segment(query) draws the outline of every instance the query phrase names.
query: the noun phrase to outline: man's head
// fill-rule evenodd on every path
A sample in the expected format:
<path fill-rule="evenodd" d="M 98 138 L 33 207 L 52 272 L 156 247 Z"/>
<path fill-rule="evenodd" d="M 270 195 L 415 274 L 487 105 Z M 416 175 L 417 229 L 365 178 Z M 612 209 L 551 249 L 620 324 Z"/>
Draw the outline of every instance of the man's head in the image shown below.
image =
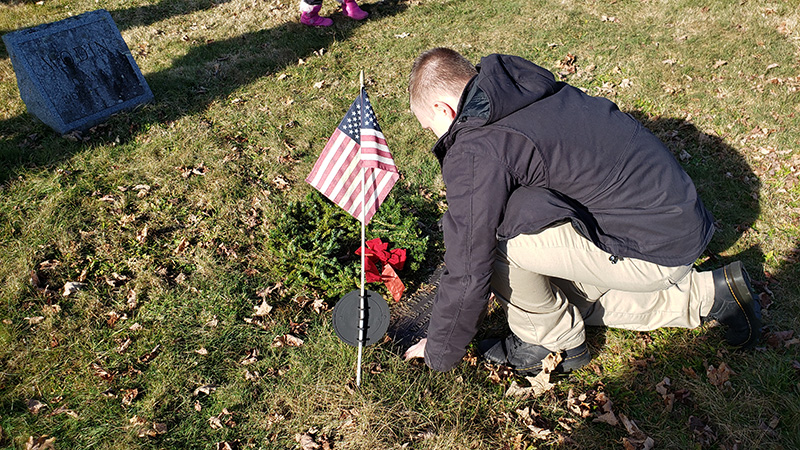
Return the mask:
<path fill-rule="evenodd" d="M 431 130 L 439 137 L 446 133 L 455 117 L 462 92 L 471 78 L 478 73 L 472 64 L 456 51 L 446 48 L 435 48 L 422 53 L 414 62 L 409 79 L 410 107 L 423 128 Z"/>

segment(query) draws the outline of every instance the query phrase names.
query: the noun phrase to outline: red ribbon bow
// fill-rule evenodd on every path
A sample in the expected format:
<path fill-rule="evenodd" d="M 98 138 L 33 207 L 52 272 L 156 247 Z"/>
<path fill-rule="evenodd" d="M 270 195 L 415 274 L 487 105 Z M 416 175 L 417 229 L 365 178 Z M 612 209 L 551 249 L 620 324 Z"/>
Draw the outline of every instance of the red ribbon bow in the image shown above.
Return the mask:
<path fill-rule="evenodd" d="M 376 238 L 366 242 L 367 250 L 365 256 L 365 278 L 366 282 L 378 282 L 383 281 L 390 292 L 394 301 L 399 301 L 404 292 L 405 286 L 395 271 L 403 269 L 406 259 L 406 249 L 396 249 L 388 250 L 389 244 L 382 242 L 380 238 Z M 359 256 L 361 253 L 361 247 L 354 252 Z M 382 265 L 382 270 L 378 269 L 378 264 Z"/>

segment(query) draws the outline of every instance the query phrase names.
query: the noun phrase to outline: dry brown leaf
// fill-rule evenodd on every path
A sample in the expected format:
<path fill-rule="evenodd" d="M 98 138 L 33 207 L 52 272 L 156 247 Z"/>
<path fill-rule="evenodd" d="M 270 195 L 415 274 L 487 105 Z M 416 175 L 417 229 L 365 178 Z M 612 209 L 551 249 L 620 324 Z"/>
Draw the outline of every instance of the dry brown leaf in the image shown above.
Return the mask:
<path fill-rule="evenodd" d="M 116 398 L 117 396 L 116 391 L 112 388 L 110 388 L 100 393 L 102 395 L 108 398 Z"/>
<path fill-rule="evenodd" d="M 157 344 L 151 351 L 142 355 L 137 359 L 141 363 L 146 364 L 150 362 L 159 354 L 161 346 L 161 344 Z"/>
<path fill-rule="evenodd" d="M 567 405 L 568 409 L 578 416 L 583 418 L 587 418 L 591 416 L 591 405 L 587 401 L 587 394 L 581 394 L 576 397 L 572 388 L 568 392 Z"/>
<path fill-rule="evenodd" d="M 131 311 L 135 309 L 138 305 L 138 297 L 137 293 L 134 289 L 130 289 L 126 297 L 126 305 L 129 311 Z"/>
<path fill-rule="evenodd" d="M 318 314 L 319 314 L 330 309 L 323 299 L 319 298 L 315 299 L 312 303 L 312 309 Z"/>
<path fill-rule="evenodd" d="M 218 429 L 223 428 L 223 425 L 221 421 L 218 417 L 214 416 L 213 416 L 209 418 L 209 426 L 213 429 Z"/>
<path fill-rule="evenodd" d="M 252 364 L 258 361 L 259 350 L 256 348 L 249 350 L 247 357 L 246 355 L 245 359 L 240 362 L 241 365 L 247 365 Z"/>
<path fill-rule="evenodd" d="M 185 238 L 181 238 L 181 240 L 176 248 L 173 253 L 177 255 L 178 255 L 184 252 L 187 247 L 189 243 L 189 241 L 184 237 Z"/>
<path fill-rule="evenodd" d="M 32 326 L 40 323 L 46 318 L 43 316 L 35 316 L 33 317 L 24 317 L 24 320 L 28 321 L 28 324 Z"/>
<path fill-rule="evenodd" d="M 45 435 L 35 439 L 31 435 L 26 443 L 26 450 L 55 450 L 54 441 L 55 443 L 56 438 L 54 437 L 48 439 L 46 434 Z"/>
<path fill-rule="evenodd" d="M 258 371 L 250 372 L 249 370 L 245 370 L 245 379 L 249 381 L 256 381 L 260 379 L 261 377 Z"/>
<path fill-rule="evenodd" d="M 215 391 L 218 387 L 218 385 L 214 384 L 208 384 L 199 387 L 195 389 L 193 395 L 196 396 L 200 393 L 205 393 L 203 394 L 209 395 Z"/>
<path fill-rule="evenodd" d="M 767 345 L 773 348 L 777 349 L 783 347 L 787 348 L 792 345 L 796 343 L 797 339 L 792 339 L 794 332 L 793 330 L 786 330 L 784 331 L 770 332 L 766 334 L 765 338 Z"/>
<path fill-rule="evenodd" d="M 129 423 L 133 426 L 135 427 L 137 426 L 141 426 L 146 424 L 146 420 L 141 417 L 137 415 L 135 415 L 129 419 Z"/>
<path fill-rule="evenodd" d="M 85 283 L 77 282 L 68 282 L 64 284 L 62 296 L 66 297 L 75 293 L 87 286 Z"/>
<path fill-rule="evenodd" d="M 276 336 L 273 341 L 271 346 L 275 347 L 299 347 L 303 345 L 304 341 L 301 339 L 290 334 L 284 334 L 286 335 Z"/>
<path fill-rule="evenodd" d="M 148 234 L 148 227 L 146 224 L 136 235 L 136 239 L 139 243 L 143 243 L 147 240 Z"/>
<path fill-rule="evenodd" d="M 711 427 L 702 420 L 694 416 L 690 416 L 688 422 L 688 427 L 692 432 L 696 441 L 700 443 L 704 447 L 708 446 L 717 440 L 717 434 L 711 429 Z"/>
<path fill-rule="evenodd" d="M 290 186 L 289 182 L 283 177 L 279 175 L 280 176 L 276 176 L 273 180 L 273 185 L 279 190 L 285 190 L 289 188 Z"/>
<path fill-rule="evenodd" d="M 46 417 L 50 417 L 61 414 L 65 414 L 73 418 L 77 419 L 79 418 L 78 414 L 74 411 L 70 409 L 67 408 L 66 405 L 62 405 L 49 413 Z"/>
<path fill-rule="evenodd" d="M 34 399 L 30 399 L 28 400 L 27 401 L 27 407 L 29 411 L 33 414 L 37 414 L 39 413 L 41 409 L 46 408 L 49 406 L 47 404 Z"/>
<path fill-rule="evenodd" d="M 289 325 L 290 332 L 293 334 L 303 335 L 306 334 L 308 327 L 308 322 L 302 321 L 304 322 L 297 323 L 290 320 Z"/>
<path fill-rule="evenodd" d="M 529 407 L 525 407 L 527 408 L 514 410 L 526 428 L 531 432 L 531 436 L 537 439 L 543 440 L 549 438 L 553 431 L 548 428 L 549 425 L 545 419 L 537 412 Z"/>
<path fill-rule="evenodd" d="M 308 433 L 301 434 L 297 434 L 295 437 L 296 442 L 298 442 L 301 450 L 316 450 L 321 448 L 319 444 L 316 443 L 312 434 Z"/>
<path fill-rule="evenodd" d="M 655 444 L 652 438 L 648 437 L 645 433 L 640 430 L 633 420 L 628 419 L 624 414 L 619 414 L 619 418 L 629 434 L 629 437 L 622 439 L 627 449 L 629 445 L 634 449 L 641 450 L 649 450 L 653 448 Z"/>
<path fill-rule="evenodd" d="M 127 406 L 131 405 L 134 400 L 138 397 L 139 393 L 138 389 L 134 388 L 132 389 L 123 389 L 122 392 L 123 393 L 122 404 Z"/>
<path fill-rule="evenodd" d="M 716 368 L 711 364 L 707 369 L 707 375 L 711 384 L 715 386 L 720 387 L 724 385 L 729 382 L 730 376 L 736 374 L 729 367 L 726 363 L 722 362 L 718 368 Z"/>
<path fill-rule="evenodd" d="M 116 351 L 120 354 L 123 354 L 128 348 L 132 342 L 133 341 L 129 338 L 128 338 L 120 344 Z"/>
<path fill-rule="evenodd" d="M 613 412 L 606 412 L 593 419 L 593 422 L 597 422 L 604 423 L 608 424 L 612 426 L 617 426 L 619 423 L 619 421 Z"/>
<path fill-rule="evenodd" d="M 255 316 L 259 317 L 263 317 L 267 315 L 271 312 L 273 308 L 272 306 L 268 304 L 266 300 L 265 300 L 259 305 L 254 307 L 255 312 L 254 315 Z"/>
<path fill-rule="evenodd" d="M 96 363 L 92 363 L 92 369 L 94 370 L 94 374 L 102 379 L 106 381 L 111 381 L 114 377 L 115 376 L 104 369 L 98 364 Z"/>

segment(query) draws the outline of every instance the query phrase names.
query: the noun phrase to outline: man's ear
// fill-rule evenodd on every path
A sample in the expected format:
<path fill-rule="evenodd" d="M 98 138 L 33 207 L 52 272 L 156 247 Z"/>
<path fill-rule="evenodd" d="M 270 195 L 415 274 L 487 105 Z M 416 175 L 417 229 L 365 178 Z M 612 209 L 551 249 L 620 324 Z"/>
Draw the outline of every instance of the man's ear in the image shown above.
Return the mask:
<path fill-rule="evenodd" d="M 456 111 L 450 104 L 445 101 L 441 100 L 436 100 L 433 105 L 434 116 L 435 115 L 443 114 L 448 120 L 454 120 L 456 116 Z"/>

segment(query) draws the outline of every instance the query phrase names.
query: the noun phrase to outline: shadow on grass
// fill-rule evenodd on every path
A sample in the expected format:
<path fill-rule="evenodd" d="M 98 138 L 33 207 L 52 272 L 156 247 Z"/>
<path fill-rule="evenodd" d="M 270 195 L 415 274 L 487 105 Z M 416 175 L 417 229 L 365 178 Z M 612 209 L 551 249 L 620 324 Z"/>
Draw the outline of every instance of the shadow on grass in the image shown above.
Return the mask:
<path fill-rule="evenodd" d="M 146 26 L 176 16 L 214 8 L 230 0 L 163 0 L 156 3 L 115 10 L 110 13 L 119 30 L 123 30 L 139 26 Z M 0 0 L 0 3 L 14 6 L 26 3 L 34 3 L 39 0 Z M 7 58 L 8 54 L 4 45 L 0 45 L 0 58 Z M 16 30 L 0 30 L 0 36 L 11 32 Z M 98 4 L 98 9 L 103 6 Z"/>
<path fill-rule="evenodd" d="M 141 26 L 145 26 L 180 15 L 184 15 L 203 10 L 212 9 L 226 3 L 231 0 L 162 0 L 155 3 L 110 11 L 112 17 L 120 30 Z"/>
<path fill-rule="evenodd" d="M 227 40 L 215 41 L 192 48 L 187 54 L 176 60 L 170 68 L 144 76 L 156 99 L 155 103 L 142 106 L 133 113 L 123 113 L 114 117 L 96 131 L 84 134 L 85 142 L 72 142 L 64 140 L 27 113 L 0 122 L 0 185 L 10 179 L 19 168 L 49 167 L 69 159 L 74 154 L 84 150 L 94 142 L 118 139 L 122 144 L 135 137 L 139 130 L 152 123 L 167 123 L 204 110 L 212 103 L 227 96 L 238 89 L 310 56 L 334 42 L 348 39 L 356 29 L 381 18 L 401 13 L 407 8 L 404 3 L 390 2 L 362 5 L 372 16 L 364 21 L 354 21 L 337 15 L 331 28 L 311 28 L 294 21 L 271 28 L 244 34 Z M 140 12 L 140 8 L 111 12 L 112 16 L 121 18 L 118 26 L 123 28 L 131 26 L 127 21 L 143 21 L 137 17 L 162 14 L 166 18 L 174 5 L 188 8 L 196 3 L 186 2 L 163 2 L 153 6 L 154 11 Z"/>

